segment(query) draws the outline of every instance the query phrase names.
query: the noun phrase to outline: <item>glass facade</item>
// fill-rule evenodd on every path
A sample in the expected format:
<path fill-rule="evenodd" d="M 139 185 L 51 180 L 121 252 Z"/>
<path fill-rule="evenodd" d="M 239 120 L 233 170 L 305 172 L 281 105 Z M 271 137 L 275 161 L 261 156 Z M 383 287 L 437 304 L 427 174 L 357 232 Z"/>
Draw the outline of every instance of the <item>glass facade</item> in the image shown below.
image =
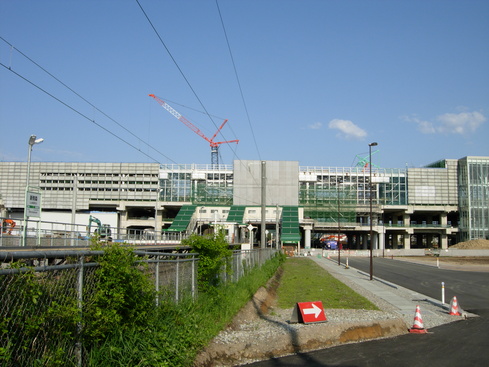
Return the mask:
<path fill-rule="evenodd" d="M 160 201 L 167 202 L 189 202 L 196 205 L 232 205 L 233 199 L 233 171 L 231 166 L 221 165 L 215 167 L 204 165 L 163 165 L 160 171 Z"/>
<path fill-rule="evenodd" d="M 299 195 L 300 205 L 304 207 L 304 216 L 323 222 L 336 222 L 340 213 L 339 219 L 344 222 L 356 222 L 356 211 L 361 211 L 370 204 L 370 195 L 372 195 L 372 205 L 407 205 L 407 187 L 405 170 L 397 169 L 390 169 L 372 168 L 372 181 L 370 185 L 370 169 L 363 167 L 342 168 L 338 167 L 305 167 L 301 169 Z"/>
<path fill-rule="evenodd" d="M 475 239 L 489 239 L 489 157 L 467 157 L 460 160 L 458 164 L 458 194 L 459 192 L 460 232 L 461 240 L 464 241 Z"/>
<path fill-rule="evenodd" d="M 323 222 L 356 222 L 356 211 L 369 206 L 371 193 L 373 205 L 407 205 L 407 187 L 405 170 L 372 168 L 372 185 L 370 185 L 370 170 L 364 167 L 299 167 L 299 205 L 304 208 L 304 216 L 313 219 Z M 160 185 L 160 201 L 167 202 L 190 202 L 196 205 L 233 205 L 233 181 L 234 177 L 232 167 L 220 166 L 214 168 L 191 165 L 186 166 L 178 165 L 162 165 Z"/>

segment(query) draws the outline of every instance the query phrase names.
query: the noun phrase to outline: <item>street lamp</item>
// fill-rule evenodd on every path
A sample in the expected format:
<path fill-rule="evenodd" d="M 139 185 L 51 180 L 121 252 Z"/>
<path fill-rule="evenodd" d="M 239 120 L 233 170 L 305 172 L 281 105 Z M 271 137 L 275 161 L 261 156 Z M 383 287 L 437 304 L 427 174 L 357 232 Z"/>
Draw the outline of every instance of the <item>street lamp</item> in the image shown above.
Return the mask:
<path fill-rule="evenodd" d="M 22 246 L 26 246 L 27 232 L 27 225 L 28 217 L 27 213 L 28 201 L 28 196 L 30 180 L 30 174 L 31 154 L 33 145 L 43 143 L 44 139 L 35 137 L 37 135 L 31 135 L 28 142 L 28 154 L 27 167 L 26 184 L 25 191 L 24 214 L 24 224 L 23 233 Z"/>
<path fill-rule="evenodd" d="M 156 199 L 155 204 L 154 223 L 154 245 L 158 244 L 157 243 L 158 223 L 158 214 L 159 198 L 161 190 L 159 187 L 159 179 L 158 182 L 158 187 L 156 191 Z"/>
<path fill-rule="evenodd" d="M 373 227 L 372 229 L 373 224 L 372 203 L 372 168 L 371 147 L 373 146 L 377 146 L 378 144 L 377 142 L 373 142 L 369 144 L 369 192 L 370 214 L 370 251 L 369 255 L 370 259 L 370 280 L 373 280 Z"/>
<path fill-rule="evenodd" d="M 338 203 L 337 201 L 338 213 L 338 233 L 337 240 L 338 260 L 338 266 L 342 265 L 341 264 L 341 258 L 340 239 L 340 230 L 341 232 L 340 225 L 340 201 L 339 182 L 339 176 L 337 176 L 337 197 Z"/>

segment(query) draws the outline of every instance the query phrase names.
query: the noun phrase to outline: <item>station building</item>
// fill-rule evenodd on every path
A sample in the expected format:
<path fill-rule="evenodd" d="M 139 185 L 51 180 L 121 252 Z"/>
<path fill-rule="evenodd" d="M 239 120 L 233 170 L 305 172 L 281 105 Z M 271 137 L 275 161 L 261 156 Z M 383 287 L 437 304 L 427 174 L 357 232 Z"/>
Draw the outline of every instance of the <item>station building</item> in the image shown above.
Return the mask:
<path fill-rule="evenodd" d="M 374 249 L 446 248 L 456 243 L 473 239 L 489 239 L 489 157 L 468 156 L 460 159 L 444 159 L 421 168 L 388 169 L 365 165 L 353 167 L 317 167 L 301 166 L 295 161 L 271 161 L 237 160 L 230 165 L 167 164 L 149 163 L 92 163 L 32 162 L 27 185 L 27 162 L 0 162 L 0 216 L 23 224 L 26 186 L 31 191 L 39 193 L 43 201 L 39 222 L 57 222 L 86 227 L 88 215 L 102 217 L 121 237 L 129 235 L 142 238 L 156 229 L 156 236 L 170 234 L 209 233 L 217 224 L 225 229 L 230 243 L 252 242 L 257 246 L 261 227 L 265 223 L 268 243 L 298 244 L 305 249 L 316 246 L 320 238 L 328 234 L 339 234 L 347 239 L 343 246 L 352 249 L 367 249 L 371 241 Z"/>

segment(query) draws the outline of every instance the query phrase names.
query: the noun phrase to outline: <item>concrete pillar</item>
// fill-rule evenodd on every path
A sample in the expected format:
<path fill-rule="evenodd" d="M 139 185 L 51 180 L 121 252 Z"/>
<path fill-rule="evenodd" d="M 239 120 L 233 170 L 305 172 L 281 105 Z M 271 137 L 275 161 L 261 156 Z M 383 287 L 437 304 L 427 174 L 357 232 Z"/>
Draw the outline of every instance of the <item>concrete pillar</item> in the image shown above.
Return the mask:
<path fill-rule="evenodd" d="M 446 233 L 444 233 L 440 235 L 440 245 L 441 249 L 448 249 L 448 237 Z"/>
<path fill-rule="evenodd" d="M 384 234 L 382 230 L 381 231 L 379 234 L 379 239 L 378 243 L 379 247 L 378 246 L 379 250 L 385 250 L 385 232 Z"/>
<path fill-rule="evenodd" d="M 440 224 L 442 228 L 446 228 L 447 226 L 448 221 L 447 220 L 447 214 L 448 213 L 444 212 L 440 214 Z"/>
<path fill-rule="evenodd" d="M 408 233 L 406 233 L 404 234 L 403 235 L 404 249 L 410 249 L 410 242 L 411 244 L 410 238 L 410 234 Z"/>
<path fill-rule="evenodd" d="M 307 251 L 307 249 L 311 249 L 311 232 L 312 226 L 305 226 L 304 229 L 304 235 L 305 233 L 304 240 L 304 247 Z"/>
<path fill-rule="evenodd" d="M 408 214 L 403 214 L 403 224 L 405 227 L 409 227 L 410 225 L 410 215 Z"/>

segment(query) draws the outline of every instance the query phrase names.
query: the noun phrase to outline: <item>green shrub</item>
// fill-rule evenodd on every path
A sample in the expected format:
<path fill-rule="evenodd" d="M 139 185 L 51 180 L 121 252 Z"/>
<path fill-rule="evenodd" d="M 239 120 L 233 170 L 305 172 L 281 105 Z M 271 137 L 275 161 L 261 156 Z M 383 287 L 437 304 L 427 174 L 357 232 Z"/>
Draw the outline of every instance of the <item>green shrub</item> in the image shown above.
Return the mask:
<path fill-rule="evenodd" d="M 98 245 L 94 246 L 93 250 L 103 250 L 104 254 L 97 257 L 96 260 L 99 264 L 95 272 L 93 282 L 94 288 L 84 303 L 84 333 L 86 340 L 92 343 L 101 341 L 116 329 L 132 326 L 145 328 L 154 308 L 155 294 L 154 285 L 149 276 L 146 264 L 137 262 L 139 259 L 132 248 L 113 243 L 106 246 Z"/>
<path fill-rule="evenodd" d="M 229 249 L 229 245 L 225 239 L 224 233 L 220 232 L 221 233 L 203 236 L 195 234 L 191 235 L 188 239 L 182 240 L 182 245 L 191 247 L 192 251 L 199 254 L 198 269 L 198 273 L 197 278 L 199 291 L 204 292 L 209 291 L 220 285 L 220 279 L 219 274 L 232 255 L 232 250 Z"/>
<path fill-rule="evenodd" d="M 37 273 L 30 267 L 25 271 L 15 274 L 2 276 L 0 284 L 0 292 L 10 295 L 8 304 L 3 305 L 0 321 L 0 365 L 5 366 L 31 365 L 54 366 L 65 366 L 74 365 L 74 359 L 69 350 L 75 343 L 77 335 L 77 325 L 80 320 L 79 314 L 76 304 L 76 298 L 71 290 L 62 286 L 68 282 L 71 274 L 70 272 L 48 273 Z M 21 263 L 15 263 L 9 266 L 13 269 L 26 269 L 25 265 Z"/>

